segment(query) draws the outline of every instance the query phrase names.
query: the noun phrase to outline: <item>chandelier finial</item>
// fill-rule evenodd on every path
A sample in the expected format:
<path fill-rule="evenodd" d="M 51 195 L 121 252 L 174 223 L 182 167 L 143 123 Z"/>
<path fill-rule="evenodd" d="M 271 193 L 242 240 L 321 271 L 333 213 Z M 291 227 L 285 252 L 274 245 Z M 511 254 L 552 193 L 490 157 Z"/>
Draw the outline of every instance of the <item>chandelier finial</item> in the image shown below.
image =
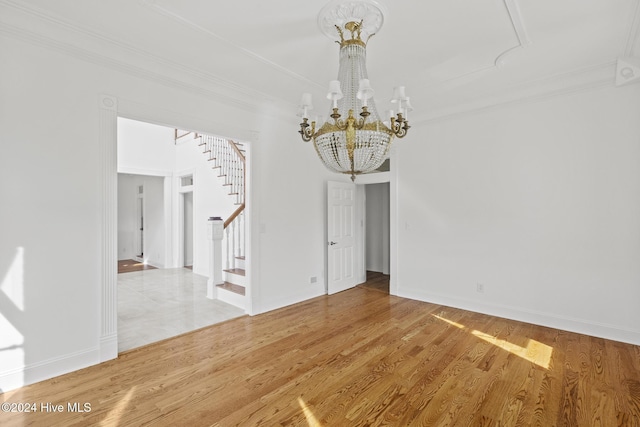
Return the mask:
<path fill-rule="evenodd" d="M 337 30 L 340 37 L 340 41 L 335 41 L 340 44 L 341 48 L 347 45 L 355 44 L 360 45 L 364 47 L 366 46 L 366 42 L 362 40 L 361 36 L 362 30 L 362 25 L 363 21 L 362 20 L 358 22 L 354 21 L 347 22 L 344 26 L 345 29 L 351 32 L 351 39 L 345 39 L 343 30 L 340 26 L 336 24 L 335 27 Z M 369 38 L 374 35 L 370 34 Z"/>

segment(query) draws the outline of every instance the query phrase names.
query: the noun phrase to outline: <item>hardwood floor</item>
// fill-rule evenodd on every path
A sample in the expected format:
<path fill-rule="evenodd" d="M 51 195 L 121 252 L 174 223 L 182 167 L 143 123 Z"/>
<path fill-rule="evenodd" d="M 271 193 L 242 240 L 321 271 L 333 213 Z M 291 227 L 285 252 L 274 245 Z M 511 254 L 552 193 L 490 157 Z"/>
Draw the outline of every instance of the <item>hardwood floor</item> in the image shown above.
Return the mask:
<path fill-rule="evenodd" d="M 357 286 L 364 288 L 372 290 L 376 290 L 388 294 L 390 293 L 390 276 L 379 272 L 366 271 L 366 282 Z"/>
<path fill-rule="evenodd" d="M 133 260 L 119 260 L 118 263 L 118 274 L 123 273 L 139 271 L 153 269 L 157 268 L 150 265 L 147 265 L 141 262 Z"/>
<path fill-rule="evenodd" d="M 253 317 L 239 318 L 121 354 L 118 359 L 0 395 L 2 401 L 64 404 L 89 402 L 92 411 L 83 413 L 0 413 L 2 426 L 98 425 L 131 426 L 143 425 L 292 426 L 638 426 L 640 418 L 640 347 L 387 295 L 381 292 L 358 287 L 330 296 L 326 296 Z"/>

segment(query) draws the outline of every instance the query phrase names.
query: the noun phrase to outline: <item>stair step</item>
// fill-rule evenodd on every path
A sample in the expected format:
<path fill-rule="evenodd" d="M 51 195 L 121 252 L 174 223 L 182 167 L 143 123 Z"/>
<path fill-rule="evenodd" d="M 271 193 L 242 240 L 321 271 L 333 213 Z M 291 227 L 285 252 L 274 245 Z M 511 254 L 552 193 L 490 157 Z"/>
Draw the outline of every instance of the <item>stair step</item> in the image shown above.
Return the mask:
<path fill-rule="evenodd" d="M 228 269 L 222 270 L 229 273 L 234 274 L 241 276 L 245 276 L 245 270 L 243 269 L 238 268 L 234 268 L 232 269 Z"/>
<path fill-rule="evenodd" d="M 228 282 L 224 282 L 224 283 L 217 285 L 218 288 L 227 290 L 227 291 L 240 295 L 245 296 L 245 288 L 242 286 Z"/>

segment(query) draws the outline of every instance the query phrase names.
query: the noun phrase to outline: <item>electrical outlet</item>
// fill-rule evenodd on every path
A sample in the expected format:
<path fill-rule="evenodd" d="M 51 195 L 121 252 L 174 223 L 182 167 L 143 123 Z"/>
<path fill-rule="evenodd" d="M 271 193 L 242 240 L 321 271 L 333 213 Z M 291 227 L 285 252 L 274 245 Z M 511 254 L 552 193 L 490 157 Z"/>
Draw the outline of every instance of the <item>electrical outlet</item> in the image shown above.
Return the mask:
<path fill-rule="evenodd" d="M 317 278 L 316 276 L 312 276 L 311 278 L 310 276 L 309 283 L 312 284 L 313 284 L 317 282 Z"/>
<path fill-rule="evenodd" d="M 484 293 L 484 284 L 480 283 L 477 283 L 477 292 L 480 293 Z"/>

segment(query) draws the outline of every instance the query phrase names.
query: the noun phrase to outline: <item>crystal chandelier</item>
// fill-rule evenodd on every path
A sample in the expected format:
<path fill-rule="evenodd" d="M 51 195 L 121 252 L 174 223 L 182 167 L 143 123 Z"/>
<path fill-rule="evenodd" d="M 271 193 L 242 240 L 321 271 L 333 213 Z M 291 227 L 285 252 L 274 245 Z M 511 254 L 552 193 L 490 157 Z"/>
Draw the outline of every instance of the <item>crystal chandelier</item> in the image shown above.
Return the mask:
<path fill-rule="evenodd" d="M 346 2 L 333 1 L 323 8 L 318 19 L 319 27 L 330 37 L 339 38 L 340 49 L 338 79 L 330 82 L 327 98 L 333 103 L 329 120 L 325 122 L 321 117 L 309 122 L 309 112 L 313 107 L 310 93 L 303 94 L 299 114 L 302 118 L 299 131 L 304 141 L 313 141 L 316 151 L 324 165 L 333 172 L 349 174 L 354 182 L 356 175 L 377 170 L 386 159 L 394 136 L 401 138 L 405 136 L 409 128 L 407 114 L 412 108 L 403 86 L 394 88 L 392 103 L 397 104 L 397 115 L 391 110 L 388 115 L 389 119 L 385 122 L 381 121 L 372 98 L 374 93 L 369 81 L 365 64 L 367 41 L 382 27 L 383 15 L 377 3 L 371 0 L 361 0 Z"/>

